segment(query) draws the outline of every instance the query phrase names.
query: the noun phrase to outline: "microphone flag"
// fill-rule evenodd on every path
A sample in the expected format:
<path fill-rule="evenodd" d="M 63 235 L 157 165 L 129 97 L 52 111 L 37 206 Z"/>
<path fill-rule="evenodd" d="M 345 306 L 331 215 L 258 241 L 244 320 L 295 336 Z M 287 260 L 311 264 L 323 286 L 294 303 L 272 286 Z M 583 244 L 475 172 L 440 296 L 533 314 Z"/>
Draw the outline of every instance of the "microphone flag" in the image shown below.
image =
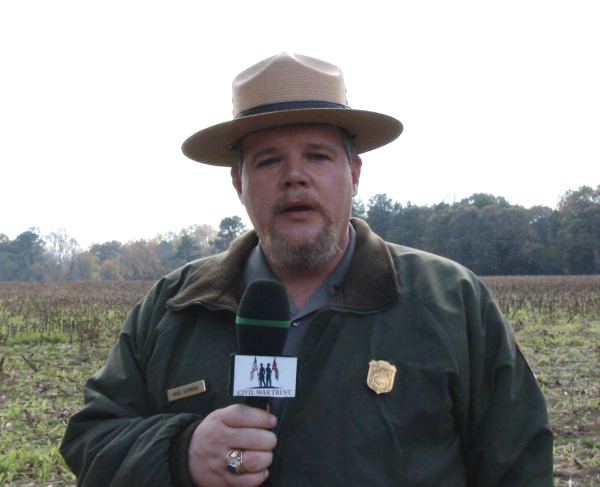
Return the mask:
<path fill-rule="evenodd" d="M 230 377 L 228 391 L 230 395 L 247 397 L 254 400 L 270 398 L 277 398 L 281 399 L 295 397 L 296 393 L 297 373 L 297 357 L 273 356 L 231 354 Z M 258 372 L 254 374 L 253 380 L 250 379 L 250 373 L 256 360 Z M 256 405 L 248 403 L 248 405 L 262 409 L 266 409 L 266 404 Z M 265 363 L 264 373 L 259 363 Z"/>
<path fill-rule="evenodd" d="M 257 366 L 257 358 L 255 357 L 253 365 L 251 371 L 250 375 L 250 379 L 252 382 L 255 373 L 256 373 L 258 369 Z"/>
<path fill-rule="evenodd" d="M 290 317 L 289 300 L 285 288 L 280 282 L 272 280 L 256 280 L 248 284 L 241 299 L 235 320 L 238 346 L 238 353 L 230 355 L 230 363 L 228 393 L 233 396 L 248 397 L 246 403 L 251 407 L 267 409 L 267 398 L 288 398 L 295 397 L 297 378 L 297 357 L 286 357 L 282 356 L 291 323 Z M 271 384 L 272 377 L 276 385 Z"/>

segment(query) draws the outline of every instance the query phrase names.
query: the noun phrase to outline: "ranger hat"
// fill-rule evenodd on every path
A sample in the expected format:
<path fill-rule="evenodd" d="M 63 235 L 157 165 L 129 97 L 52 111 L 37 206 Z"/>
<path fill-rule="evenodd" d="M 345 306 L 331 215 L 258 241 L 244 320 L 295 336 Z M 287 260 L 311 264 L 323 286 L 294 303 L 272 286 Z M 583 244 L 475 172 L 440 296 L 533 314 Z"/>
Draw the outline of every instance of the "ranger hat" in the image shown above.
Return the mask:
<path fill-rule="evenodd" d="M 190 136 L 182 145 L 182 151 L 189 158 L 199 162 L 220 166 L 231 166 L 236 162 L 235 145 L 243 136 L 256 131 L 279 126 L 301 124 L 327 124 L 343 128 L 354 138 L 358 154 L 378 148 L 396 139 L 404 129 L 401 122 L 392 117 L 374 112 L 352 109 L 347 105 L 346 92 L 342 71 L 332 64 L 306 56 L 284 52 L 260 62 L 239 74 L 233 81 L 233 120 L 212 126 Z"/>

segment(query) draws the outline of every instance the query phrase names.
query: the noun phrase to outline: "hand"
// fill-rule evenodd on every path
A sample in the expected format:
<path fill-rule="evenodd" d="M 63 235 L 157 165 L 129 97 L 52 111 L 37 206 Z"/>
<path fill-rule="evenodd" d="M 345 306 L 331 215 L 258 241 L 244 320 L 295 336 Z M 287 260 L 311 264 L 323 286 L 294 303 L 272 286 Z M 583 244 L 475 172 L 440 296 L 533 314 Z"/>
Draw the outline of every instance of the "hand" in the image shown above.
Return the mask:
<path fill-rule="evenodd" d="M 193 434 L 189 449 L 189 465 L 192 478 L 197 485 L 203 487 L 252 487 L 260 485 L 268 476 L 268 467 L 272 461 L 272 452 L 277 442 L 275 434 L 266 430 L 275 426 L 278 419 L 266 411 L 244 405 L 236 404 L 223 409 L 215 410 L 200 423 Z M 239 475 L 229 472 L 226 467 L 226 457 L 231 449 L 243 449 L 243 465 L 246 473 Z"/>

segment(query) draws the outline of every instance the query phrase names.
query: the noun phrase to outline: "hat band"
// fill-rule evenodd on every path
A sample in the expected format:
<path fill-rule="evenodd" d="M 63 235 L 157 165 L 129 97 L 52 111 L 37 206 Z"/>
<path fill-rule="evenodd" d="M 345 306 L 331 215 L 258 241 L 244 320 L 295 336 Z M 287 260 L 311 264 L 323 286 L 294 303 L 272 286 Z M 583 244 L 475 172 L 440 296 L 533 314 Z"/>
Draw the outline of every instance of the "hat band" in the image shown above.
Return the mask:
<path fill-rule="evenodd" d="M 245 110 L 237 114 L 234 119 L 244 118 L 250 116 L 273 112 L 285 111 L 303 109 L 319 109 L 323 108 L 330 109 L 350 109 L 350 107 L 341 104 L 323 101 L 293 101 L 289 102 L 284 102 L 262 105 Z"/>

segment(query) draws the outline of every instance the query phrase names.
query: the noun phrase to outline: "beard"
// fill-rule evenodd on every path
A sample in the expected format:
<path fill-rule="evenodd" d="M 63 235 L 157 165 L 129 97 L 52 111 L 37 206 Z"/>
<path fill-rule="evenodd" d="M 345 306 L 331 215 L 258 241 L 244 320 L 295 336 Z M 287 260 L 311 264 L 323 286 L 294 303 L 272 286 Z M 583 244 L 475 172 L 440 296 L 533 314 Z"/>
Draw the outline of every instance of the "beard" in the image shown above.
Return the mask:
<path fill-rule="evenodd" d="M 329 262 L 333 257 L 341 251 L 339 244 L 340 232 L 336 229 L 332 219 L 323 211 L 317 201 L 312 201 L 313 208 L 324 216 L 325 224 L 314 240 L 306 242 L 296 240 L 280 233 L 276 228 L 272 219 L 261 240 L 261 245 L 265 254 L 272 263 L 283 266 L 291 270 L 307 270 L 314 269 Z M 274 217 L 279 213 L 279 205 L 274 208 Z"/>

